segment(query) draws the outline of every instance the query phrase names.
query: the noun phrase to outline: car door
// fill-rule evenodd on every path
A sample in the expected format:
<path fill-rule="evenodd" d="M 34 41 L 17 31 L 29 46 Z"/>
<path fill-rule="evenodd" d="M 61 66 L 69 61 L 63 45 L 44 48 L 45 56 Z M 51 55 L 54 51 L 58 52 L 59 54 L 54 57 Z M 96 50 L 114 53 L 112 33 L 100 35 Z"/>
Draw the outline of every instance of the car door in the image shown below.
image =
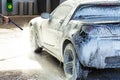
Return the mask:
<path fill-rule="evenodd" d="M 54 52 L 58 51 L 58 45 L 57 47 L 59 37 L 58 32 L 59 28 L 61 27 L 64 22 L 65 19 L 69 12 L 71 8 L 71 6 L 66 5 L 62 5 L 60 6 L 54 10 L 51 14 L 51 18 L 49 19 L 47 19 L 43 22 L 42 27 L 42 39 L 45 47 L 48 47 L 46 48 Z"/>

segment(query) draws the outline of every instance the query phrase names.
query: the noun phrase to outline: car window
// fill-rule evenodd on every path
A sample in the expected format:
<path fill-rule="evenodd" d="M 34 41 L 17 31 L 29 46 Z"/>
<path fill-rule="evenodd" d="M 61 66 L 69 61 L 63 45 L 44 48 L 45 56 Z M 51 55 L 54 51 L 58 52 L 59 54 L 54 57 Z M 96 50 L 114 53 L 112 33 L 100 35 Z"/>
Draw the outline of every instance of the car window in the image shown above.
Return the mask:
<path fill-rule="evenodd" d="M 62 5 L 60 6 L 54 10 L 52 14 L 51 14 L 53 19 L 64 19 L 68 14 L 70 12 L 72 7 L 68 5 Z"/>
<path fill-rule="evenodd" d="M 116 18 L 120 18 L 120 5 L 109 5 L 111 6 L 107 5 L 93 5 L 89 6 L 86 6 L 85 8 L 85 6 L 81 8 L 81 5 L 74 14 L 72 19 L 78 20 L 83 19 L 92 19 L 95 18 L 93 19 L 98 18 L 114 18 L 112 17 Z"/>

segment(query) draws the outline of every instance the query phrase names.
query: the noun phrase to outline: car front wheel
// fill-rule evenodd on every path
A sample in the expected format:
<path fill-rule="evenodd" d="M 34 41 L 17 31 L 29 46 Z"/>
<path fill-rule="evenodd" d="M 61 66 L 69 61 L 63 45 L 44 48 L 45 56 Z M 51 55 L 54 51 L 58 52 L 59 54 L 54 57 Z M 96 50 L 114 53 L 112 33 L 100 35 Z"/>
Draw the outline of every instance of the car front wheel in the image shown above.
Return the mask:
<path fill-rule="evenodd" d="M 37 32 L 33 29 L 31 32 L 31 37 L 30 35 L 32 49 L 35 53 L 40 53 L 42 51 L 42 47 L 39 47 L 38 42 L 38 36 Z"/>

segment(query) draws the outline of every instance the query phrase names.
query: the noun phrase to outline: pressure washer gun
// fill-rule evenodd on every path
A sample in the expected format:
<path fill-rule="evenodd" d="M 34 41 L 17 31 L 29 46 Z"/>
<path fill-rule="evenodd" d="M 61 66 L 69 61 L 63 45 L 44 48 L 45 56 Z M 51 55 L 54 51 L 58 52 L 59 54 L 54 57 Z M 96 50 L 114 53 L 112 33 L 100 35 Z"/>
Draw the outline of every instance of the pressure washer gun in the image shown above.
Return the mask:
<path fill-rule="evenodd" d="M 19 26 L 10 18 L 9 17 L 9 22 L 13 24 L 21 30 L 24 30 Z"/>
<path fill-rule="evenodd" d="M 10 18 L 9 19 L 9 23 L 11 23 L 15 25 L 15 26 L 21 30 L 24 30 L 19 26 Z M 5 16 L 1 14 L 0 15 L 1 17 L 2 15 L 2 22 L 4 25 L 4 18 Z"/>

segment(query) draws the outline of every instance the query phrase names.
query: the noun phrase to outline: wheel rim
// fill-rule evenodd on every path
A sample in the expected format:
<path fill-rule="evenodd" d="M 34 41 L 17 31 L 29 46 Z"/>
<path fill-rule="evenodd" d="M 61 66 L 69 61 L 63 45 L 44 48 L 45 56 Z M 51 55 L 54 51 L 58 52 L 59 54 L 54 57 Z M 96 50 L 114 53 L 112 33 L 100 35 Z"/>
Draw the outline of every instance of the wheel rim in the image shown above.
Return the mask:
<path fill-rule="evenodd" d="M 84 70 L 83 66 L 81 65 L 77 56 L 75 52 L 75 50 L 73 46 L 71 45 L 73 44 L 68 44 L 65 49 L 64 52 L 64 69 L 67 80 L 79 80 L 77 79 L 82 80 L 86 80 L 87 78 L 87 76 L 89 71 L 86 69 Z"/>
<path fill-rule="evenodd" d="M 72 80 L 72 79 L 74 76 L 75 65 L 74 62 L 75 60 L 73 54 L 72 56 L 72 51 L 70 50 L 66 50 L 64 56 L 64 69 L 66 77 L 70 80 Z"/>

